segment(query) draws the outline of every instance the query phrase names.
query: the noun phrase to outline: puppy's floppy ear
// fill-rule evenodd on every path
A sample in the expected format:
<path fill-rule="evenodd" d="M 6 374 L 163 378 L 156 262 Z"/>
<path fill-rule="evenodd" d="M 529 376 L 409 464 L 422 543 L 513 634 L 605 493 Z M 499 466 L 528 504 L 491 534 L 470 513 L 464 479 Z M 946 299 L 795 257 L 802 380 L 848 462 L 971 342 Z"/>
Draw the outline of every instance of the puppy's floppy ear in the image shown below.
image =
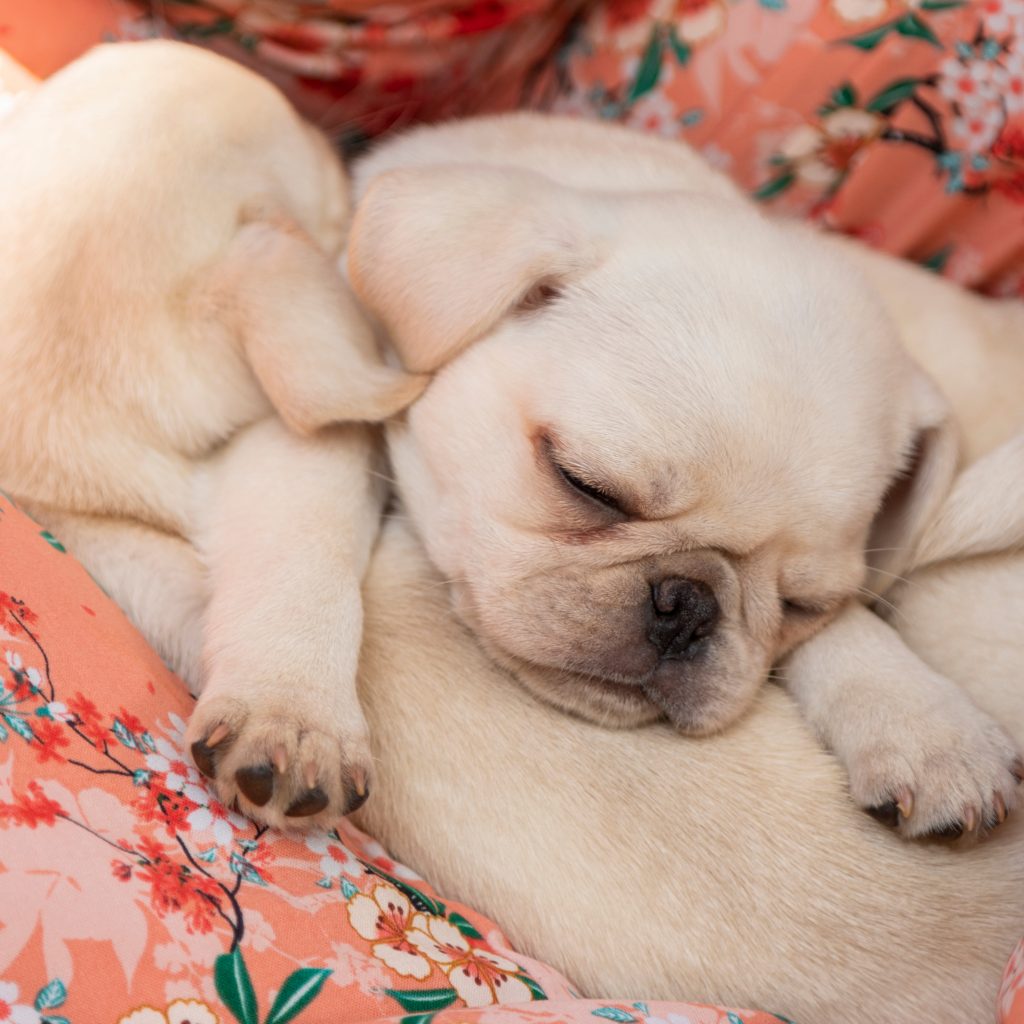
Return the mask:
<path fill-rule="evenodd" d="M 381 421 L 396 413 L 418 397 L 427 380 L 384 365 L 377 354 L 373 334 L 333 260 L 290 220 L 269 217 L 242 224 L 208 285 L 216 311 L 231 320 L 253 372 L 282 419 L 293 429 L 305 434 L 332 423 Z"/>
<path fill-rule="evenodd" d="M 950 405 L 929 377 L 914 365 L 910 392 L 911 409 L 909 442 L 905 448 L 903 466 L 891 482 L 873 523 L 869 538 L 867 559 L 870 573 L 869 586 L 877 593 L 882 593 L 914 564 L 916 547 L 950 492 L 959 457 L 959 440 Z"/>
<path fill-rule="evenodd" d="M 595 197 L 559 185 L 544 176 L 526 171 L 462 165 L 393 170 L 375 179 L 357 208 L 349 243 L 349 275 L 357 295 L 382 322 L 407 369 L 432 372 L 485 333 L 522 302 L 528 304 L 595 265 L 601 256 L 595 230 L 603 209 Z"/>

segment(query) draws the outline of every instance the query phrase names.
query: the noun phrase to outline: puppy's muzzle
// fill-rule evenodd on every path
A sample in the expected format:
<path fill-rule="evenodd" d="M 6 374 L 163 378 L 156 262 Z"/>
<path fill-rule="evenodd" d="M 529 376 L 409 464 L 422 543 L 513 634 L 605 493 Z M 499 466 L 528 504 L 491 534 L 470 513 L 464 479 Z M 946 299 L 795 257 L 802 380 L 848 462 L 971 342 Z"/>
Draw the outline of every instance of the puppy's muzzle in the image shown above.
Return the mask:
<path fill-rule="evenodd" d="M 705 583 L 677 577 L 671 577 L 652 584 L 647 638 L 653 644 L 662 660 L 688 660 L 698 655 L 713 632 L 720 616 L 720 607 L 712 590 Z"/>

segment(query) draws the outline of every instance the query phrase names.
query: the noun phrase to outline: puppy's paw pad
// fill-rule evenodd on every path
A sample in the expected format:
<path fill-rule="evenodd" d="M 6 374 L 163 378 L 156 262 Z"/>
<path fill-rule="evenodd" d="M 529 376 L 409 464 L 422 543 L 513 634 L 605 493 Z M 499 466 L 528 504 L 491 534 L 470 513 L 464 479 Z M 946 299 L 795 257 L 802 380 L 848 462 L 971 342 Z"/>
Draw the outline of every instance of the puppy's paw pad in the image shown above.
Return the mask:
<path fill-rule="evenodd" d="M 908 837 L 951 840 L 966 836 L 977 836 L 1000 825 L 1017 803 L 1017 788 L 1024 774 L 1020 757 L 1011 738 L 985 715 L 978 711 L 955 727 L 931 730 L 924 724 L 908 733 L 907 741 L 898 746 L 891 743 L 865 751 L 850 766 L 851 790 L 857 803 L 872 817 Z"/>
<path fill-rule="evenodd" d="M 201 699 L 188 726 L 187 741 L 198 770 L 212 781 L 222 802 L 233 805 L 261 823 L 289 829 L 334 825 L 338 819 L 358 809 L 369 796 L 369 751 L 366 734 L 348 734 L 340 727 L 332 731 L 321 713 L 306 712 L 293 706 L 249 704 L 236 698 Z"/>

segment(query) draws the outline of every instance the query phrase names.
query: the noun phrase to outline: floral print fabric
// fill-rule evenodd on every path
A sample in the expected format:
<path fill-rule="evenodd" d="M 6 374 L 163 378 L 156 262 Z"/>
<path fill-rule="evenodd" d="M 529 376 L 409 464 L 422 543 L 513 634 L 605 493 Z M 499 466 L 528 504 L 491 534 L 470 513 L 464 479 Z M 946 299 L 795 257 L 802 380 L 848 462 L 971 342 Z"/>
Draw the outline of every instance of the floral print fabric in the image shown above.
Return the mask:
<path fill-rule="evenodd" d="M 582 0 L 409 0 L 398 4 L 371 3 L 366 0 L 181 0 L 5 0 L 0 9 L 0 43 L 37 75 L 45 76 L 104 37 L 129 39 L 168 34 L 205 45 L 258 68 L 287 92 L 300 111 L 339 143 L 352 146 L 381 131 L 411 123 L 485 110 L 513 109 L 530 96 L 539 68 L 553 50 Z"/>
<path fill-rule="evenodd" d="M 330 832 L 292 838 L 254 825 L 217 801 L 183 750 L 183 729 L 192 698 L 54 536 L 50 536 L 0 497 L 0 1024 L 282 1024 L 293 1019 L 338 1023 L 401 1019 L 407 1024 L 452 1021 L 591 1021 L 771 1024 L 782 1017 L 684 1004 L 601 1003 L 579 1000 L 556 971 L 511 951 L 496 925 L 464 906 L 446 900 L 347 822 Z"/>
<path fill-rule="evenodd" d="M 594 7 L 561 53 L 558 110 L 619 120 L 645 131 L 688 140 L 772 210 L 808 217 L 925 264 L 958 281 L 1003 295 L 1024 295 L 1024 0 L 607 0 Z"/>
<path fill-rule="evenodd" d="M 129 38 L 168 32 L 216 48 L 256 67 L 283 87 L 301 110 L 341 143 L 351 144 L 414 121 L 530 105 L 625 122 L 639 129 L 687 140 L 773 210 L 809 218 L 926 265 L 959 282 L 1000 295 L 1024 295 L 1024 0 L 590 0 L 413 0 L 389 5 L 365 0 L 146 0 L 5 0 L 0 9 L 0 44 L 37 74 L 48 74 L 102 38 Z"/>

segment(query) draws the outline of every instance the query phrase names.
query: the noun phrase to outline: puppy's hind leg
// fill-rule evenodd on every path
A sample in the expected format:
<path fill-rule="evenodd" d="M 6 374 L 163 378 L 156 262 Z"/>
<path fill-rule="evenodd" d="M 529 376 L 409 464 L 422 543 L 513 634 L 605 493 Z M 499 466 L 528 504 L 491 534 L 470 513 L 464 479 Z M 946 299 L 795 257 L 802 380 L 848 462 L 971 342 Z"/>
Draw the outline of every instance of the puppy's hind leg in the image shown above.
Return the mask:
<path fill-rule="evenodd" d="M 371 774 L 367 727 L 356 695 L 356 672 L 362 632 L 361 582 L 378 526 L 384 490 L 371 471 L 372 440 L 367 429 L 354 426 L 327 429 L 314 437 L 299 437 L 274 417 L 244 430 L 206 466 L 199 504 L 202 525 L 197 541 L 209 570 L 211 595 L 205 624 L 204 655 L 205 686 L 188 728 L 188 741 L 199 769 L 213 778 L 224 802 L 238 801 L 249 815 L 274 826 L 328 825 L 360 805 L 368 794 Z"/>

